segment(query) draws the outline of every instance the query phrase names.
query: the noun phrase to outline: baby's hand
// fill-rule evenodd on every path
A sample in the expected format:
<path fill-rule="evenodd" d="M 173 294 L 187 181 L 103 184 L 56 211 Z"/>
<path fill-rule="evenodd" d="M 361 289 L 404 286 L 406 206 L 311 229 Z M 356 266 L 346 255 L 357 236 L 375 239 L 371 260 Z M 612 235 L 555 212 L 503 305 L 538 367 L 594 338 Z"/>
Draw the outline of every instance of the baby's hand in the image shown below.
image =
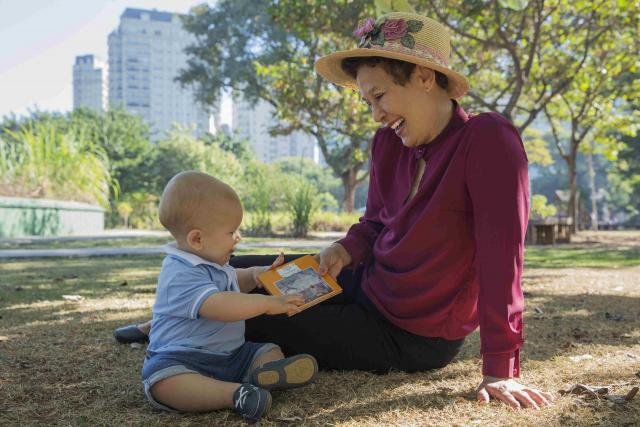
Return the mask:
<path fill-rule="evenodd" d="M 258 288 L 262 288 L 262 284 L 258 281 L 257 276 L 263 272 L 269 270 L 274 269 L 278 267 L 284 263 L 284 255 L 282 251 L 280 253 L 274 262 L 269 266 L 257 267 L 253 267 L 253 278 L 254 282 Z"/>
<path fill-rule="evenodd" d="M 292 315 L 297 313 L 300 311 L 299 306 L 304 305 L 304 300 L 302 296 L 298 295 L 284 295 L 282 296 L 273 296 L 269 297 L 269 302 L 268 307 L 265 313 L 270 315 L 281 314 L 285 314 Z"/>

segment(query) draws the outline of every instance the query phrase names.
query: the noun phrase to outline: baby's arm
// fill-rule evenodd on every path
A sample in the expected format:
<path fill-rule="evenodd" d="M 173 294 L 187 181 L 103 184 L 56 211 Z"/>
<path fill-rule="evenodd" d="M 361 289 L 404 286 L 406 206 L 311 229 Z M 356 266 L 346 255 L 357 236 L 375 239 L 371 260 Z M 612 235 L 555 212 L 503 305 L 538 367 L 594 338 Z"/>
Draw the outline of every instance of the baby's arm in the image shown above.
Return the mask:
<path fill-rule="evenodd" d="M 246 294 L 230 291 L 223 291 L 209 296 L 202 304 L 198 312 L 201 317 L 217 321 L 230 322 L 245 320 L 264 314 L 281 314 L 286 313 L 290 315 L 299 312 L 299 306 L 304 304 L 304 299 L 299 295 L 271 296 L 259 294 Z"/>
<path fill-rule="evenodd" d="M 236 268 L 235 270 L 238 278 L 238 282 L 241 292 L 245 293 L 249 293 L 259 285 L 257 278 L 258 275 L 264 271 L 278 267 L 284 262 L 284 254 L 281 252 L 274 262 L 269 266 L 257 266 L 246 268 Z"/>

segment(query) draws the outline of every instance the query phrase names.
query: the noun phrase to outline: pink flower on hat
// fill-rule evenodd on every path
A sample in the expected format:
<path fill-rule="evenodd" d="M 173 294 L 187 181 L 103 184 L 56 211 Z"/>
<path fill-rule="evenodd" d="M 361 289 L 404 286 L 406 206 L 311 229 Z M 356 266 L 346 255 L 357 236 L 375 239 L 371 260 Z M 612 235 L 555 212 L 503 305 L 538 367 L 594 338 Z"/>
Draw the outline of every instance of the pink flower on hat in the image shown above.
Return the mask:
<path fill-rule="evenodd" d="M 406 21 L 402 19 L 387 19 L 381 27 L 383 33 L 386 40 L 391 40 L 400 39 L 406 35 L 408 26 Z"/>
<path fill-rule="evenodd" d="M 353 36 L 360 38 L 372 31 L 375 25 L 375 20 L 370 17 L 365 19 L 363 23 L 358 26 L 353 32 Z"/>

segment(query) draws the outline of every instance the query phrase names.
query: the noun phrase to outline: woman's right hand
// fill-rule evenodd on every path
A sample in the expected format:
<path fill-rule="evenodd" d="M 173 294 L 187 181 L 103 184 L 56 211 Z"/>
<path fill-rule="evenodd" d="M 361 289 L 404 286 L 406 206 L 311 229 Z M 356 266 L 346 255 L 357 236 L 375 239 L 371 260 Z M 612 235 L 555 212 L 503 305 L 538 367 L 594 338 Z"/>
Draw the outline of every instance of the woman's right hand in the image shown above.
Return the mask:
<path fill-rule="evenodd" d="M 336 279 L 343 267 L 344 267 L 352 263 L 352 258 L 343 246 L 338 243 L 334 243 L 317 254 L 314 256 L 319 265 L 319 274 L 322 275 L 328 274 L 335 279 Z"/>

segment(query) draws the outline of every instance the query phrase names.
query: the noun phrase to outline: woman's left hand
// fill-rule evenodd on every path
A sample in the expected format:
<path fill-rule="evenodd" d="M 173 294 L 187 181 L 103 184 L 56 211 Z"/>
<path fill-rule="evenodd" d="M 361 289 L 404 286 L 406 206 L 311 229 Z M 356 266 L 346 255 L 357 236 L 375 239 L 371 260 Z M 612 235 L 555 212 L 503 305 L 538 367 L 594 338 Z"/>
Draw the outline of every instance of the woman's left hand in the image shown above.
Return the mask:
<path fill-rule="evenodd" d="M 478 401 L 487 402 L 492 398 L 497 399 L 501 401 L 515 409 L 526 408 L 541 409 L 539 407 L 548 406 L 552 400 L 552 396 L 548 393 L 543 392 L 519 383 L 519 382 L 512 378 L 500 378 L 488 376 L 484 376 L 483 380 L 476 392 L 476 397 Z"/>

